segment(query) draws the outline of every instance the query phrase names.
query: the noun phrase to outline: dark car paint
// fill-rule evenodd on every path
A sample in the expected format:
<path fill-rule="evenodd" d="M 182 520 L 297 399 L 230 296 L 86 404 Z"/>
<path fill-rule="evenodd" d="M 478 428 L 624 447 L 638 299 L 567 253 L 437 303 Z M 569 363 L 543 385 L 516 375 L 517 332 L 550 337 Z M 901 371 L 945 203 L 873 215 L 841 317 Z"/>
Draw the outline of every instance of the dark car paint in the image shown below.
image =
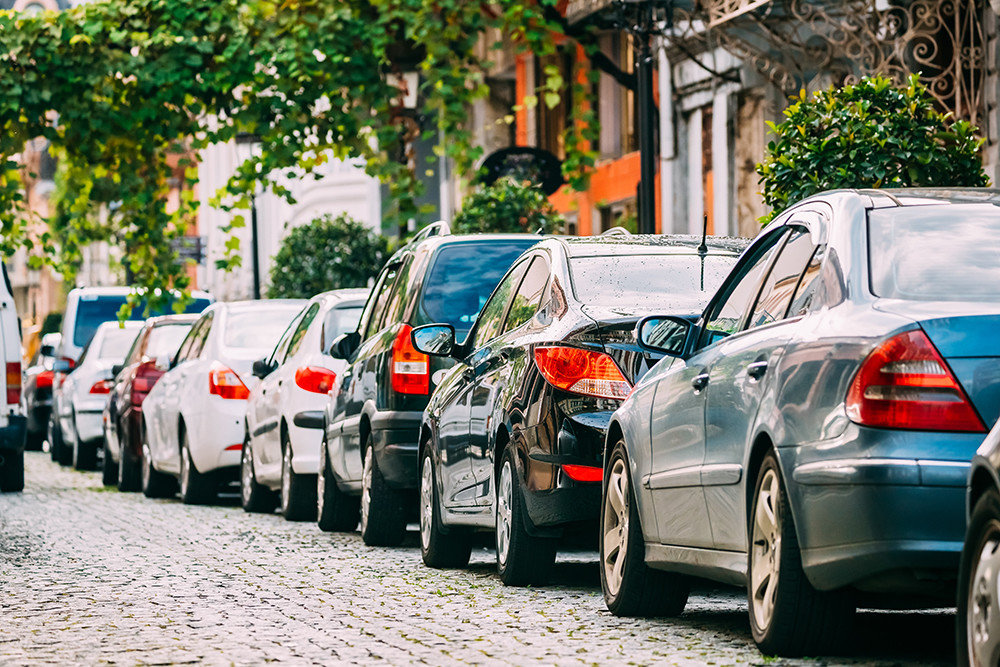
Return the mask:
<path fill-rule="evenodd" d="M 53 389 L 51 382 L 48 387 L 38 387 L 37 383 L 38 375 L 44 371 L 52 371 L 55 359 L 55 355 L 44 355 L 39 352 L 34 363 L 25 369 L 23 384 L 23 394 L 27 423 L 27 432 L 29 437 L 36 437 L 45 438 L 52 407 Z"/>
<path fill-rule="evenodd" d="M 523 256 L 503 280 L 516 277 L 516 266 L 537 256 L 549 262 L 549 278 L 536 313 L 530 320 L 473 350 L 476 328 L 465 345 L 455 349 L 456 367 L 440 385 L 425 412 L 420 449 L 431 448 L 444 524 L 492 527 L 494 480 L 505 447 L 514 447 L 531 531 L 556 536 L 569 524 L 597 520 L 601 484 L 571 480 L 560 466 L 564 464 L 600 467 L 607 424 L 621 401 L 572 393 L 555 388 L 543 378 L 534 361 L 534 349 L 541 344 L 567 345 L 606 353 L 614 359 L 630 384 L 643 375 L 660 357 L 640 348 L 635 335 L 635 325 L 642 316 L 665 312 L 682 315 L 698 311 L 708 298 L 662 296 L 658 302 L 612 309 L 593 308 L 575 298 L 569 258 L 608 253 L 626 259 L 631 255 L 695 255 L 699 238 L 675 238 L 678 243 L 662 244 L 663 237 L 635 237 L 604 244 L 607 239 L 575 240 L 547 240 Z M 708 248 L 709 257 L 735 257 L 746 242 L 729 239 L 711 239 Z M 651 239 L 666 247 L 655 253 Z M 519 285 L 514 285 L 506 300 L 512 301 Z"/>

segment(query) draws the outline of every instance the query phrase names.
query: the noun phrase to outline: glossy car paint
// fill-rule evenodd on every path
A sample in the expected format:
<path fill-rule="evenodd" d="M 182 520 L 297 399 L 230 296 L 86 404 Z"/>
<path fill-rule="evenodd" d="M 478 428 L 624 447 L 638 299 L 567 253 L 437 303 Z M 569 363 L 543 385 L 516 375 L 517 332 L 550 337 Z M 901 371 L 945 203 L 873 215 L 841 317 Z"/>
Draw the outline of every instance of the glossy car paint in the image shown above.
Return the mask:
<path fill-rule="evenodd" d="M 800 543 L 804 571 L 812 584 L 822 591 L 850 585 L 867 591 L 909 593 L 950 599 L 963 536 L 965 484 L 969 461 L 984 434 L 893 430 L 861 426 L 848 419 L 844 398 L 861 363 L 879 343 L 902 331 L 923 328 L 953 369 L 988 428 L 996 418 L 999 362 L 995 340 L 986 334 L 1000 322 L 1000 303 L 908 302 L 878 298 L 871 293 L 866 229 L 868 210 L 905 204 L 948 206 L 983 194 L 906 191 L 839 191 L 807 200 L 773 222 L 746 253 L 734 273 L 783 226 L 797 224 L 808 229 L 815 244 L 825 248 L 813 302 L 807 313 L 740 332 L 697 350 L 692 342 L 683 359 L 665 359 L 646 376 L 615 415 L 607 443 L 626 442 L 650 565 L 741 584 L 746 578 L 748 501 L 763 454 L 772 447 L 777 454 Z M 749 366 L 763 361 L 766 370 L 760 378 L 751 377 Z M 691 383 L 701 376 L 709 382 L 699 390 Z"/>
<path fill-rule="evenodd" d="M 52 408 L 53 392 L 52 370 L 56 352 L 62 335 L 58 333 L 50 333 L 42 336 L 40 349 L 25 370 L 22 398 L 27 419 L 27 437 L 38 442 L 45 439 Z M 39 376 L 47 372 L 48 381 L 39 384 Z M 41 347 L 52 348 L 52 354 L 42 354 Z"/>
<path fill-rule="evenodd" d="M 664 312 L 681 316 L 694 316 L 704 306 L 718 282 L 699 294 L 656 294 L 654 299 L 639 300 L 643 288 L 629 285 L 627 302 L 612 308 L 581 300 L 571 264 L 613 257 L 614 261 L 648 266 L 648 270 L 670 274 L 680 270 L 679 262 L 698 258 L 699 237 L 638 237 L 546 240 L 517 260 L 490 300 L 501 300 L 505 324 L 498 336 L 480 331 L 491 327 L 484 320 L 495 306 L 487 304 L 467 343 L 454 354 L 459 362 L 439 386 L 425 412 L 421 438 L 421 453 L 429 447 L 434 461 L 442 522 L 453 525 L 494 526 L 495 485 L 504 448 L 514 448 L 529 519 L 535 529 L 558 535 L 567 524 L 597 521 L 601 483 L 572 480 L 561 465 L 600 467 L 607 424 L 621 401 L 560 390 L 545 380 L 533 359 L 536 348 L 548 345 L 567 346 L 610 355 L 630 384 L 636 382 L 659 357 L 641 349 L 634 334 L 637 322 L 644 315 Z M 694 269 L 708 261 L 720 278 L 735 262 L 744 240 L 711 238 L 704 259 L 693 263 Z M 526 272 L 536 286 L 539 262 L 544 263 L 546 280 L 532 315 L 520 314 L 511 322 L 515 302 L 534 287 L 519 289 Z"/>

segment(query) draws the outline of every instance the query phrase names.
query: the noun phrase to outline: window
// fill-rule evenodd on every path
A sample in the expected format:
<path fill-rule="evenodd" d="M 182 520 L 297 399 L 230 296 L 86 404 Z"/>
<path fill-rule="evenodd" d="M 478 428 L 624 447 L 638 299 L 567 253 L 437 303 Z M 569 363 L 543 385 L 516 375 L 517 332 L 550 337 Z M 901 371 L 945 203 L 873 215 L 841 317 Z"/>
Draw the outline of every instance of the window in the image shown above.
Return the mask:
<path fill-rule="evenodd" d="M 362 335 L 364 341 L 381 329 L 381 319 L 384 314 L 400 267 L 398 262 L 386 268 L 380 280 L 372 292 L 369 305 L 366 309 L 368 316 L 368 320 L 363 320 L 365 329 Z"/>
<path fill-rule="evenodd" d="M 701 348 L 737 331 L 751 303 L 758 293 L 761 280 L 779 243 L 787 232 L 787 228 L 780 228 L 753 250 L 754 255 L 747 257 L 746 263 L 737 268 L 737 274 L 733 276 L 728 284 L 723 287 L 723 298 L 712 306 L 706 317 L 705 330 L 701 342 Z"/>
<path fill-rule="evenodd" d="M 503 330 L 504 333 L 517 328 L 527 322 L 535 315 L 541 302 L 549 276 L 549 264 L 543 257 L 536 255 L 524 276 L 511 304 Z"/>
<path fill-rule="evenodd" d="M 359 306 L 333 308 L 327 313 L 322 333 L 321 351 L 327 353 L 336 338 L 345 333 L 356 330 L 363 308 Z"/>
<path fill-rule="evenodd" d="M 145 335 L 139 336 L 135 340 L 126 355 L 123 363 L 127 366 L 139 363 L 144 353 L 147 341 L 151 332 L 150 332 Z"/>
<path fill-rule="evenodd" d="M 201 329 L 206 326 L 206 322 L 212 318 L 212 312 L 197 320 L 194 324 L 179 348 L 176 358 L 177 363 L 194 358 L 191 354 L 191 350 L 195 343 Z"/>
<path fill-rule="evenodd" d="M 663 253 L 659 254 L 614 255 L 572 257 L 569 261 L 573 290 L 578 300 L 587 305 L 615 308 L 623 304 L 638 305 L 655 309 L 663 306 L 665 293 L 675 297 L 689 297 L 698 304 L 705 304 L 722 284 L 737 262 L 737 257 L 730 255 L 709 255 Z"/>
<path fill-rule="evenodd" d="M 519 283 L 527 268 L 529 260 L 524 260 L 517 265 L 503 280 L 497 288 L 492 297 L 483 309 L 477 322 L 472 350 L 478 349 L 497 336 L 500 332 L 509 297 L 515 286 Z"/>
<path fill-rule="evenodd" d="M 137 328 L 107 329 L 98 352 L 98 359 L 112 359 L 116 361 L 122 359 L 122 349 L 127 349 L 132 346 L 140 329 Z"/>
<path fill-rule="evenodd" d="M 312 303 L 302 316 L 297 325 L 291 337 L 287 353 L 282 361 L 296 354 L 307 331 L 319 311 L 320 307 L 319 303 Z"/>
<path fill-rule="evenodd" d="M 174 354 L 191 327 L 188 323 L 173 324 L 156 326 L 148 334 L 143 351 L 143 357 L 150 359 L 155 359 Z"/>
<path fill-rule="evenodd" d="M 127 296 L 91 295 L 82 295 L 78 303 L 73 334 L 73 343 L 81 347 L 90 341 L 100 324 L 104 322 L 117 320 L 119 310 L 127 301 Z M 153 316 L 169 314 L 173 312 L 172 306 L 168 304 L 164 309 L 151 309 L 150 313 L 146 313 L 146 303 L 144 299 L 133 309 L 129 319 L 136 321 L 141 321 Z M 193 300 L 184 311 L 188 313 L 199 313 L 209 306 L 208 299 L 199 298 Z"/>
<path fill-rule="evenodd" d="M 815 251 L 801 278 L 787 315 L 789 318 L 807 314 L 811 309 L 820 284 L 819 277 L 823 259 L 825 255 L 825 247 L 818 247 Z"/>
<path fill-rule="evenodd" d="M 288 326 L 279 339 L 269 358 L 269 363 L 273 366 L 277 366 L 283 360 L 297 323 L 298 319 L 296 317 Z"/>
<path fill-rule="evenodd" d="M 301 310 L 293 305 L 258 307 L 230 311 L 226 318 L 223 339 L 225 347 L 249 349 L 261 349 L 265 351 L 272 349 L 285 331 L 289 328 L 289 324 Z"/>
<path fill-rule="evenodd" d="M 748 324 L 748 328 L 766 325 L 784 318 L 803 272 L 816 248 L 812 241 L 812 236 L 804 227 L 793 227 L 786 242 L 777 257 L 765 281 Z"/>
<path fill-rule="evenodd" d="M 411 279 L 412 255 L 405 258 L 399 272 L 399 276 L 393 287 L 383 323 L 379 328 L 401 321 L 406 304 L 406 297 L 410 287 Z"/>
<path fill-rule="evenodd" d="M 194 359 L 200 356 L 211 329 L 214 318 L 214 312 L 203 320 L 200 327 L 194 337 L 187 358 Z"/>

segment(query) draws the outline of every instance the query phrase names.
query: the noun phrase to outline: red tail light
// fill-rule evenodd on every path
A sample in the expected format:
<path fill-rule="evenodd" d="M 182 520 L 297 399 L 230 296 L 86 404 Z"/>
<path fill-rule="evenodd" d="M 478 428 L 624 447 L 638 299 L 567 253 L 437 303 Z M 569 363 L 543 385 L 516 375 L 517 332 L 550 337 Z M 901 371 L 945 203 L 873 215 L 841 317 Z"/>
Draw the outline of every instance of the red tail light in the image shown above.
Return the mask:
<path fill-rule="evenodd" d="M 332 371 L 323 367 L 311 366 L 307 366 L 296 369 L 295 378 L 296 385 L 305 391 L 322 394 L 327 394 L 332 390 L 337 375 Z"/>
<path fill-rule="evenodd" d="M 89 391 L 90 394 L 109 394 L 113 385 L 113 380 L 104 379 L 106 380 L 100 380 L 93 384 Z"/>
<path fill-rule="evenodd" d="M 985 426 L 945 361 L 922 330 L 917 329 L 902 333 L 881 343 L 865 360 L 855 376 L 846 399 L 847 414 L 852 421 L 867 426 L 898 429 L 963 432 L 985 432 Z"/>
<path fill-rule="evenodd" d="M 411 337 L 412 327 L 405 324 L 400 327 L 392 347 L 392 363 L 390 373 L 392 389 L 398 393 L 407 394 L 428 394 L 430 381 L 430 365 L 428 356 L 419 352 L 412 346 Z"/>
<path fill-rule="evenodd" d="M 52 387 L 54 374 L 52 370 L 45 370 L 38 373 L 36 377 L 36 387 L 40 389 L 43 388 L 48 388 Z"/>
<path fill-rule="evenodd" d="M 220 396 L 224 399 L 245 400 L 249 397 L 249 390 L 235 372 L 217 361 L 211 365 L 209 373 L 209 394 Z"/>
<path fill-rule="evenodd" d="M 625 378 L 611 357 L 604 353 L 576 348 L 557 346 L 536 348 L 534 353 L 535 363 L 541 373 L 549 383 L 560 389 L 571 392 L 603 398 L 616 399 L 625 399 L 631 391 L 631 385 Z"/>
<path fill-rule="evenodd" d="M 130 395 L 131 405 L 140 408 L 146 396 L 152 389 L 160 378 L 164 373 L 156 366 L 155 362 L 147 361 L 139 365 L 136 369 L 132 381 Z"/>
<path fill-rule="evenodd" d="M 8 362 L 6 365 L 6 389 L 7 403 L 11 405 L 20 403 L 22 382 L 21 367 L 20 361 Z"/>
<path fill-rule="evenodd" d="M 563 470 L 570 479 L 581 482 L 599 482 L 603 480 L 603 469 L 599 467 L 580 465 L 564 465 L 561 466 Z"/>

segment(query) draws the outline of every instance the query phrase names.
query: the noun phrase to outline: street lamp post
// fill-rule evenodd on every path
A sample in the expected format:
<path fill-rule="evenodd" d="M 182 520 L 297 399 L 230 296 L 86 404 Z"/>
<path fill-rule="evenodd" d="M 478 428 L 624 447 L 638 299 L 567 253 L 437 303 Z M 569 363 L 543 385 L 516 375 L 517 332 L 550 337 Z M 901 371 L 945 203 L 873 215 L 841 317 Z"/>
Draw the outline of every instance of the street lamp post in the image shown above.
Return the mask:
<path fill-rule="evenodd" d="M 261 299 L 260 261 L 259 252 L 258 217 L 256 203 L 256 185 L 250 195 L 251 211 L 251 244 L 253 288 L 253 299 Z M 253 157 L 255 147 L 260 145 L 260 140 L 258 136 L 250 133 L 238 133 L 235 138 L 238 156 L 244 161 Z M 242 156 L 239 147 L 246 147 L 246 157 Z"/>

